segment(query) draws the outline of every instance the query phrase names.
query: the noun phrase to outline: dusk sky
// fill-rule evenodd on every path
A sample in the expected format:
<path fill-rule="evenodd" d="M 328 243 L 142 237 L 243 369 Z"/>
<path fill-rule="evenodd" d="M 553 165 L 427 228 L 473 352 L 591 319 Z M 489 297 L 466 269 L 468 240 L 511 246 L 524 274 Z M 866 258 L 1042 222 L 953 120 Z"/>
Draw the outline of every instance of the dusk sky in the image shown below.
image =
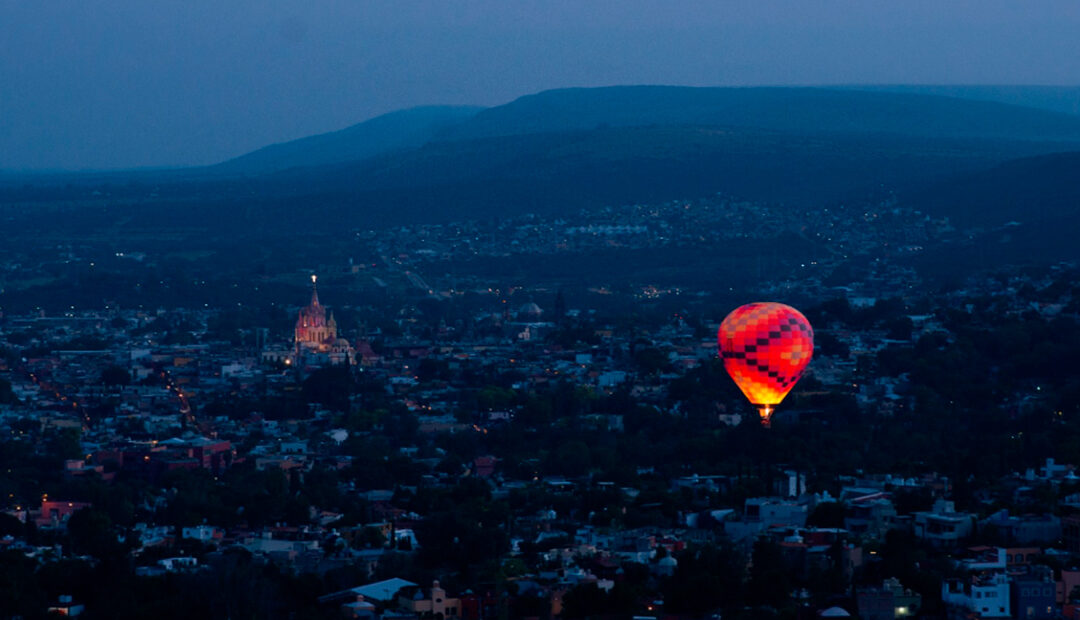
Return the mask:
<path fill-rule="evenodd" d="M 0 0 L 0 169 L 93 169 L 214 163 L 272 143 L 341 128 L 391 110 L 426 104 L 495 105 L 548 88 L 625 84 L 744 85 L 884 83 L 1080 85 L 1080 4 L 1073 0 L 1006 1 L 996 0 L 877 2 L 868 0 L 729 2 L 610 1 L 506 2 L 409 2 L 237 0 Z"/>

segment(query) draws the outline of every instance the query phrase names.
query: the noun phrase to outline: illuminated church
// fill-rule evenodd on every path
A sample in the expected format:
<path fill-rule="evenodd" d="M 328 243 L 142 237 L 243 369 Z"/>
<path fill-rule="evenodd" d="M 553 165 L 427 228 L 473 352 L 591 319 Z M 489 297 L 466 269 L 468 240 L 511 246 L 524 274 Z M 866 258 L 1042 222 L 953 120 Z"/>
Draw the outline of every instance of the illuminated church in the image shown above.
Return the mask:
<path fill-rule="evenodd" d="M 343 363 L 347 360 L 352 362 L 352 348 L 347 340 L 338 337 L 337 323 L 331 311 L 327 318 L 327 308 L 320 303 L 317 290 L 316 276 L 312 274 L 312 297 L 309 305 L 300 309 L 294 331 L 295 355 L 297 361 L 307 361 L 316 362 L 321 358 L 327 358 L 330 363 Z"/>

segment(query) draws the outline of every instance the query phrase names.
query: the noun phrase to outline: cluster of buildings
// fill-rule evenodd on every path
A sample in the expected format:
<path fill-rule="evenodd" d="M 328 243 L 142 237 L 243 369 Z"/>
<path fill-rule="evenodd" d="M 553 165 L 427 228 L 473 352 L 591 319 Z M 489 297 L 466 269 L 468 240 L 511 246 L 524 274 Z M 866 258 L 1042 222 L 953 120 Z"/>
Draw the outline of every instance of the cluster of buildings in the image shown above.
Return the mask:
<path fill-rule="evenodd" d="M 431 260 L 462 260 L 485 256 L 502 257 L 520 254 L 543 255 L 608 248 L 651 249 L 692 246 L 791 233 L 808 235 L 826 246 L 851 253 L 879 248 L 889 255 L 903 255 L 920 251 L 930 241 L 952 230 L 947 221 L 932 220 L 923 214 L 885 201 L 871 208 L 810 208 L 793 212 L 793 208 L 734 200 L 721 197 L 657 204 L 599 208 L 555 218 L 528 215 L 489 222 L 467 221 L 356 232 L 358 241 L 405 267 L 417 267 Z M 355 265 L 361 271 L 367 266 Z"/>
<path fill-rule="evenodd" d="M 506 288 L 451 267 L 472 261 L 498 261 L 519 257 L 543 261 L 549 257 L 585 255 L 614 250 L 623 251 L 662 252 L 669 249 L 700 248 L 703 253 L 727 244 L 775 243 L 777 239 L 805 239 L 805 257 L 790 265 L 791 255 L 778 261 L 776 251 L 765 246 L 751 262 L 738 264 L 743 276 L 750 275 L 761 292 L 778 296 L 802 295 L 825 298 L 834 286 L 828 278 L 838 267 L 856 256 L 867 273 L 846 279 L 852 296 L 872 295 L 877 292 L 913 290 L 921 282 L 916 272 L 902 261 L 955 232 L 946 220 L 937 220 L 886 200 L 872 207 L 799 209 L 733 200 L 720 196 L 708 199 L 593 209 L 561 217 L 524 216 L 488 222 L 467 221 L 355 232 L 357 251 L 365 260 L 350 260 L 347 271 L 363 280 L 373 280 L 382 291 L 400 279 L 403 287 L 443 298 L 472 294 L 506 295 Z M 699 294 L 700 282 L 693 278 L 635 282 L 637 301 Z M 447 269 L 457 272 L 429 285 L 420 273 L 438 274 Z M 590 289 L 600 295 L 610 294 L 609 282 Z M 334 271 L 332 264 L 319 267 Z"/>
<path fill-rule="evenodd" d="M 496 499 L 524 490 L 562 499 L 601 488 L 633 502 L 643 490 L 596 479 L 511 475 L 492 454 L 479 453 L 459 471 L 440 471 L 436 438 L 448 433 L 485 434 L 518 421 L 519 409 L 499 401 L 461 413 L 478 388 L 467 376 L 489 370 L 513 375 L 511 393 L 526 393 L 566 382 L 604 395 L 622 391 L 660 416 L 684 414 L 685 403 L 671 396 L 671 383 L 716 357 L 715 324 L 675 316 L 630 330 L 595 309 L 565 308 L 522 290 L 466 275 L 431 286 L 419 273 L 440 261 L 578 252 L 600 248 L 655 249 L 736 241 L 761 228 L 818 239 L 824 253 L 791 276 L 762 283 L 763 292 L 784 296 L 797 287 L 805 297 L 842 297 L 858 310 L 917 283 L 912 271 L 884 258 L 913 254 L 950 227 L 888 204 L 853 218 L 850 210 L 808 210 L 801 219 L 762 205 L 718 200 L 601 210 L 555 221 L 529 217 L 490 223 L 444 224 L 356 234 L 376 260 L 352 264 L 338 280 L 361 276 L 384 288 L 387 273 L 399 275 L 412 294 L 392 316 L 394 329 L 342 324 L 320 298 L 313 276 L 310 303 L 290 311 L 291 334 L 269 334 L 261 325 L 246 326 L 242 345 L 217 336 L 211 326 L 220 308 L 69 312 L 62 316 L 0 314 L 0 362 L 0 376 L 13 398 L 0 401 L 0 437 L 32 443 L 67 433 L 78 438 L 60 473 L 66 481 L 126 477 L 154 483 L 176 470 L 200 470 L 216 477 L 241 464 L 260 470 L 279 470 L 298 482 L 315 469 L 344 470 L 353 460 L 337 449 L 357 431 L 341 427 L 342 414 L 314 401 L 287 412 L 250 410 L 251 403 L 300 402 L 305 379 L 321 368 L 344 367 L 416 417 L 416 435 L 396 452 L 423 471 L 422 484 L 447 488 L 465 476 L 483 479 Z M 211 523 L 182 527 L 142 520 L 134 528 L 134 548 L 141 576 L 205 569 L 221 551 L 236 547 L 291 571 L 323 573 L 344 566 L 360 566 L 371 581 L 321 597 L 319 603 L 354 618 L 497 618 L 510 598 L 539 600 L 556 616 L 568 591 L 588 583 L 610 592 L 632 566 L 644 566 L 654 583 L 680 575 L 677 554 L 698 543 L 731 544 L 748 556 L 757 541 L 777 546 L 787 572 L 802 583 L 826 573 L 838 576 L 848 594 L 823 605 L 804 590 L 790 593 L 809 612 L 827 617 L 912 618 L 931 602 L 956 618 L 1080 618 L 1080 571 L 1071 568 L 1080 551 L 1080 499 L 1050 512 L 1031 500 L 1042 489 L 1060 490 L 1079 480 L 1074 467 L 1049 460 L 1040 468 L 1009 476 L 980 498 L 981 505 L 1008 504 L 1022 510 L 957 511 L 951 481 L 940 476 L 850 475 L 837 496 L 809 492 L 804 472 L 779 470 L 769 494 L 719 504 L 745 482 L 740 476 L 686 475 L 663 481 L 668 492 L 698 498 L 710 508 L 682 511 L 668 527 L 598 527 L 584 514 L 559 514 L 552 509 L 516 515 L 509 556 L 519 558 L 538 549 L 537 561 L 503 583 L 449 591 L 438 582 L 419 583 L 386 574 L 389 555 L 416 553 L 423 543 L 414 533 L 424 518 L 394 499 L 403 488 L 346 487 L 371 508 L 366 522 L 347 525 L 328 507 L 313 506 L 306 522 L 252 528 Z M 827 389 L 843 391 L 879 413 L 900 414 L 910 403 L 905 376 L 860 377 L 858 360 L 944 328 L 933 314 L 910 314 L 911 335 L 898 336 L 877 325 L 860 330 L 819 324 L 817 333 L 845 343 L 845 352 L 817 354 L 810 375 Z M 860 572 L 876 565 L 889 532 L 904 531 L 937 558 L 950 558 L 950 576 L 932 596 L 889 574 L 879 583 L 852 586 Z M 979 281 L 942 301 L 962 308 L 969 298 L 991 296 L 1004 312 L 1057 316 L 1066 304 L 1010 297 L 1032 281 L 1019 276 L 1005 288 Z M 56 532 L 89 502 L 12 494 L 0 507 L 22 521 Z M 454 319 L 425 318 L 420 301 L 456 299 L 476 292 L 484 308 Z M 838 262 L 873 251 L 865 276 L 838 288 L 824 277 Z M 639 284 L 627 298 L 646 301 L 693 293 L 675 286 Z M 621 412 L 587 413 L 586 423 L 611 433 L 625 432 Z M 37 548 L 9 535 L 0 548 L 18 548 L 46 562 L 64 550 Z M 162 488 L 139 507 L 141 518 L 167 505 L 170 494 Z M 740 424 L 739 408 L 716 403 L 716 424 Z M 643 347 L 659 352 L 658 368 L 646 372 L 634 355 Z M 185 541 L 203 545 L 200 555 L 159 557 Z M 838 504 L 842 522 L 815 523 L 816 510 Z M 641 600 L 642 613 L 663 617 L 663 599 Z M 912 495 L 927 499 L 916 509 L 904 509 L 897 500 Z M 568 324 L 577 330 L 567 341 L 552 341 Z M 362 409 L 364 397 L 351 394 L 348 410 Z M 791 406 L 780 417 L 814 416 Z M 614 296 L 602 284 L 595 295 Z"/>

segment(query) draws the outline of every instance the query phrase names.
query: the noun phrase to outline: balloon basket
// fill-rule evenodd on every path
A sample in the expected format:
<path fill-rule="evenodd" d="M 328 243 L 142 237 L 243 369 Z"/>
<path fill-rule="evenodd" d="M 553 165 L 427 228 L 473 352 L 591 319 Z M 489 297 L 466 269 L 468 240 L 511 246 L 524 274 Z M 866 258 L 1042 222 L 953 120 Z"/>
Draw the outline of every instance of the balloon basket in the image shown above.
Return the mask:
<path fill-rule="evenodd" d="M 759 411 L 762 426 L 765 428 L 771 428 L 771 419 L 774 409 L 769 406 L 763 406 Z"/>

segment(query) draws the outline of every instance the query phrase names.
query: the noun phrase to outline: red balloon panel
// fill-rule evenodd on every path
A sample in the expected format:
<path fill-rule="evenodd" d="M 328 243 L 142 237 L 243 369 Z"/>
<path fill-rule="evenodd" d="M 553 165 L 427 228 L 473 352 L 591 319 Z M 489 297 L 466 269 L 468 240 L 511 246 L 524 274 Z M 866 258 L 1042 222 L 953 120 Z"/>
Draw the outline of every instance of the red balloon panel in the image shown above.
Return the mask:
<path fill-rule="evenodd" d="M 802 314 L 790 306 L 770 302 L 744 305 L 731 312 L 721 324 L 718 335 L 718 344 L 725 368 L 750 402 L 756 405 L 775 405 L 780 403 L 801 377 L 812 356 L 813 346 L 813 333 L 810 324 Z"/>

